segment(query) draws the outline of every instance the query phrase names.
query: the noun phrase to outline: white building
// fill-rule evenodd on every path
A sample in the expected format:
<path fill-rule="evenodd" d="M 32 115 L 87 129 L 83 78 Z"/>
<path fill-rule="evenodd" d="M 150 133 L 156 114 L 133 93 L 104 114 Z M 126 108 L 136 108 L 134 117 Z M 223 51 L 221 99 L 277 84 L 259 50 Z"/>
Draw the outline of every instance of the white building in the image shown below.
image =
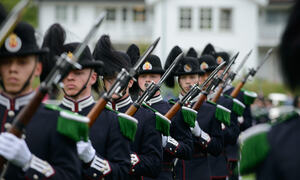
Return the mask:
<path fill-rule="evenodd" d="M 80 40 L 85 36 L 95 20 L 102 12 L 107 11 L 106 21 L 101 26 L 98 35 L 94 38 L 93 44 L 97 41 L 101 34 L 109 34 L 115 44 L 118 44 L 122 48 L 125 44 L 127 48 L 129 43 L 149 43 L 152 37 L 151 18 L 151 12 L 146 8 L 143 0 L 37 0 L 39 8 L 39 29 L 43 34 L 47 30 L 49 26 L 55 22 L 59 22 L 76 36 L 78 36 Z"/>
<path fill-rule="evenodd" d="M 82 39 L 99 13 L 106 10 L 107 14 L 107 19 L 101 27 L 98 34 L 95 38 L 93 44 L 104 33 L 111 35 L 114 44 L 118 44 L 118 48 L 125 49 L 130 43 L 145 44 L 149 43 L 160 36 L 161 40 L 155 52 L 164 61 L 173 46 L 178 45 L 187 51 L 192 45 L 200 54 L 206 43 L 212 43 L 213 45 L 231 53 L 240 52 L 239 61 L 252 48 L 253 52 L 247 63 L 247 67 L 255 67 L 268 48 L 277 46 L 279 41 L 282 30 L 284 27 L 289 8 L 291 4 L 291 0 L 86 0 L 82 1 L 78 0 L 37 0 L 39 7 L 39 29 L 44 33 L 49 26 L 54 22 L 58 22 L 62 24 Z M 263 67 L 259 75 L 267 78 L 273 81 L 280 81 L 279 74 L 273 69 L 278 67 L 272 60 L 272 63 Z"/>

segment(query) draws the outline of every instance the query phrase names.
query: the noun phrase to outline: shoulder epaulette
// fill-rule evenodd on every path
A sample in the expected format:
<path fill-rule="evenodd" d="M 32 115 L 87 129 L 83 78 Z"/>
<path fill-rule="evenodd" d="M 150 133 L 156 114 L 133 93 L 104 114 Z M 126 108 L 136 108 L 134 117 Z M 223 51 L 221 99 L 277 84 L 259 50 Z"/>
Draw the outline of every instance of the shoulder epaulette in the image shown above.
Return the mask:
<path fill-rule="evenodd" d="M 105 108 L 106 109 L 112 112 L 114 112 L 118 114 L 119 112 L 113 109 L 106 105 Z"/>
<path fill-rule="evenodd" d="M 217 105 L 217 104 L 209 100 L 206 101 L 206 102 L 215 106 Z"/>
<path fill-rule="evenodd" d="M 268 154 L 270 150 L 270 146 L 267 138 L 267 134 L 269 131 L 271 127 L 271 125 L 267 124 L 259 124 L 248 129 L 241 134 L 239 138 L 239 142 L 241 146 L 241 154 L 240 169 L 240 173 L 243 175 L 255 172 L 256 168 L 264 161 Z"/>
<path fill-rule="evenodd" d="M 221 123 L 223 123 L 228 126 L 230 125 L 230 119 L 231 111 L 223 106 L 221 105 L 217 105 L 216 108 L 215 116 L 217 120 L 218 119 Z"/>
<path fill-rule="evenodd" d="M 191 127 L 195 127 L 195 123 L 197 116 L 197 111 L 195 111 L 195 110 L 185 106 L 183 106 L 181 110 L 183 116 L 184 122 L 188 124 Z"/>
<path fill-rule="evenodd" d="M 124 113 L 120 113 L 119 111 L 118 115 L 118 119 L 120 127 L 121 132 L 123 135 L 124 136 L 128 138 L 129 140 L 134 141 L 136 133 L 138 121 L 135 118 Z"/>
<path fill-rule="evenodd" d="M 151 107 L 144 103 L 143 102 L 143 107 L 147 108 L 154 112 L 155 113 L 156 121 L 156 130 L 157 130 L 163 134 L 165 136 L 169 136 L 170 134 L 170 127 L 171 121 L 163 115 L 160 113 L 155 109 Z"/>
<path fill-rule="evenodd" d="M 174 99 L 170 99 L 167 101 L 171 104 L 176 104 L 176 101 Z"/>
<path fill-rule="evenodd" d="M 253 104 L 253 103 L 257 97 L 257 93 L 256 93 L 252 91 L 243 90 L 244 94 L 244 102 L 246 105 L 250 105 Z"/>
<path fill-rule="evenodd" d="M 81 140 L 86 141 L 88 140 L 89 129 L 88 125 L 89 121 L 89 118 L 67 110 L 61 109 L 60 112 L 57 124 L 57 131 L 62 134 L 72 139 L 77 142 Z"/>
<path fill-rule="evenodd" d="M 233 105 L 232 109 L 234 113 L 235 112 L 238 116 L 242 116 L 246 107 L 242 102 L 235 98 L 233 98 Z"/>
<path fill-rule="evenodd" d="M 52 104 L 45 104 L 44 108 L 45 106 L 45 108 L 50 110 L 59 111 L 64 110 L 62 108 L 56 105 Z"/>
<path fill-rule="evenodd" d="M 292 110 L 288 112 L 286 112 L 282 114 L 277 118 L 276 119 L 275 123 L 273 124 L 277 124 L 282 123 L 295 118 L 299 116 L 299 113 L 297 111 L 293 110 Z"/>

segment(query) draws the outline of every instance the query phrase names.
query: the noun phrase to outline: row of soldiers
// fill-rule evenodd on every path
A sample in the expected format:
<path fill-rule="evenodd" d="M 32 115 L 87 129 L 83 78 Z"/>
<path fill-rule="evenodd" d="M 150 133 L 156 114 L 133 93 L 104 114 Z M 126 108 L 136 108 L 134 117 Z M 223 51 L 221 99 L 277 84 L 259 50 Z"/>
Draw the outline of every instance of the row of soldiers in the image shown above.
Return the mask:
<path fill-rule="evenodd" d="M 200 56 L 192 47 L 184 56 L 181 47 L 175 46 L 170 52 L 163 69 L 159 56 L 149 54 L 138 68 L 134 77 L 108 99 L 105 107 L 86 133 L 80 134 L 81 129 L 75 127 L 75 123 L 89 123 L 90 114 L 102 99 L 96 101 L 92 95 L 93 88 L 97 93 L 101 84 L 105 94 L 111 92 L 120 78 L 120 72 L 130 71 L 141 58 L 138 47 L 133 44 L 124 52 L 116 50 L 113 46 L 108 35 L 104 35 L 99 38 L 92 53 L 87 46 L 78 59 L 81 69 L 71 69 L 62 80 L 64 96 L 59 106 L 41 104 L 24 130 L 22 138 L 18 138 L 9 131 L 14 120 L 26 105 L 31 102 L 35 92 L 32 86 L 36 77 L 40 77 L 42 82 L 46 80 L 49 72 L 56 62 L 55 57 L 64 54 L 72 60 L 76 49 L 83 44 L 79 42 L 66 42 L 66 31 L 58 24 L 52 25 L 45 35 L 42 48 L 37 47 L 33 26 L 21 21 L 7 38 L 0 49 L 0 73 L 2 90 L 0 96 L 1 131 L 0 138 L 0 155 L 8 161 L 2 171 L 2 178 L 7 179 L 187 179 L 238 179 L 238 173 L 239 151 L 237 140 L 242 131 L 246 131 L 241 137 L 243 143 L 241 165 L 241 172 L 246 173 L 257 171 L 260 179 L 284 179 L 297 178 L 296 159 L 289 158 L 297 152 L 298 145 L 289 144 L 295 139 L 285 139 L 286 133 L 291 133 L 296 138 L 298 133 L 292 129 L 298 127 L 299 113 L 294 110 L 273 127 L 265 124 L 250 128 L 252 120 L 250 106 L 256 96 L 246 91 L 239 91 L 236 97 L 231 97 L 235 88 L 229 84 L 224 88 L 221 96 L 216 99 L 216 93 L 210 93 L 210 79 L 216 72 L 215 70 L 223 66 L 217 73 L 221 74 L 225 71 L 224 64 L 230 65 L 231 59 L 228 53 L 215 51 L 212 44 L 207 45 Z M 166 86 L 173 87 L 176 79 L 180 88 L 178 98 L 165 102 L 159 90 L 140 104 L 138 102 L 151 85 L 160 83 L 161 79 L 179 56 L 180 60 L 165 81 Z M 281 142 L 294 149 L 289 153 L 276 151 Z M 205 84 L 202 91 L 186 99 L 192 89 Z M 181 108 L 171 115 L 169 111 L 179 104 Z M 75 138 L 60 130 L 75 131 Z M 194 108 L 202 97 L 206 97 L 199 108 Z M 63 119 L 68 119 L 72 124 L 62 124 Z M 136 113 L 128 113 L 131 108 L 136 108 Z M 288 154 L 289 163 L 283 159 Z M 279 159 L 274 159 L 273 155 L 280 155 Z M 221 87 L 214 87 L 216 92 Z M 278 173 L 282 176 L 272 176 Z M 286 128 L 283 132 L 281 127 Z"/>

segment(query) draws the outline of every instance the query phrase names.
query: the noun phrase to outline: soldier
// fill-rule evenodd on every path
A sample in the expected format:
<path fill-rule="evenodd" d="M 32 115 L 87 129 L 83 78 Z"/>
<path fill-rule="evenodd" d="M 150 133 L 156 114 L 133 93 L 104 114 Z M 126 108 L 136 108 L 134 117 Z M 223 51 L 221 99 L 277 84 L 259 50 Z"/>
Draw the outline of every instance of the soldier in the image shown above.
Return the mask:
<path fill-rule="evenodd" d="M 176 168 L 176 179 L 210 179 L 210 171 L 208 161 L 208 152 L 214 155 L 218 155 L 221 152 L 223 145 L 221 130 L 221 124 L 215 117 L 215 106 L 209 103 L 204 103 L 199 110 L 197 114 L 197 120 L 195 124 L 195 128 L 192 128 L 194 149 L 192 159 L 187 161 L 183 160 L 178 161 Z M 175 72 L 175 75 L 178 76 L 178 83 L 180 87 L 180 91 L 179 98 L 181 99 L 190 89 L 194 84 L 198 84 L 199 80 L 199 74 L 203 73 L 200 69 L 199 63 L 196 57 L 188 55 L 181 60 Z M 174 54 L 171 56 L 175 56 L 181 52 L 181 49 L 176 45 L 172 50 L 170 54 Z M 193 99 L 187 104 L 184 106 L 191 107 L 198 100 L 199 96 L 198 96 Z M 167 59 L 166 66 L 170 64 Z M 173 82 L 168 84 L 174 84 Z"/>
<path fill-rule="evenodd" d="M 87 179 L 98 179 L 102 177 L 106 179 L 125 179 L 128 172 L 130 163 L 129 152 L 129 142 L 121 133 L 116 113 L 106 109 L 104 109 L 91 128 L 89 132 L 89 142 L 79 141 L 77 144 L 77 149 L 79 156 L 83 163 L 83 176 Z M 97 89 L 98 71 L 101 65 L 100 62 L 94 59 L 88 47 L 86 47 L 79 59 L 79 63 L 83 68 L 80 70 L 72 70 L 63 80 L 64 87 L 62 88 L 65 96 L 62 100 L 60 107 L 80 114 L 86 116 L 91 110 L 95 103 L 92 93 L 92 88 Z M 51 42 L 43 42 L 46 47 L 48 43 L 50 49 L 56 48 L 61 50 L 57 54 L 67 53 L 70 58 L 72 59 L 73 53 L 80 43 L 73 43 L 63 44 L 65 36 L 58 36 L 66 34 L 59 24 L 54 24 L 49 29 L 45 38 L 47 40 L 51 39 Z M 51 48 L 54 43 L 55 47 Z M 53 36 L 54 33 L 58 37 Z M 51 38 L 46 36 L 51 36 Z"/>
<path fill-rule="evenodd" d="M 169 179 L 169 180 L 173 179 L 173 169 L 175 158 L 186 159 L 186 160 L 191 158 L 192 151 L 193 147 L 192 139 L 192 135 L 188 124 L 184 122 L 183 118 L 179 111 L 176 116 L 171 120 L 170 135 L 169 137 L 163 137 L 163 143 L 164 151 L 162 165 L 162 171 L 157 179 L 165 180 Z M 161 62 L 159 57 L 155 55 L 150 55 L 142 65 L 138 72 L 137 81 L 140 92 L 140 95 L 145 91 L 147 87 L 151 82 L 158 83 L 162 75 L 166 71 L 162 69 Z M 170 103 L 165 101 L 158 90 L 155 95 L 149 101 L 145 102 L 155 110 L 162 114 L 166 114 L 171 107 Z"/>
<path fill-rule="evenodd" d="M 299 153 L 300 149 L 299 143 L 300 131 L 299 132 L 300 124 L 299 108 L 294 108 L 291 112 L 285 113 L 278 119 L 277 123 L 272 125 L 268 124 L 261 124 L 249 129 L 245 131 L 244 136 L 240 136 L 240 140 L 242 144 L 240 168 L 242 174 L 246 174 L 256 172 L 256 177 L 258 180 L 265 179 L 270 179 L 274 180 L 278 179 L 282 180 L 293 179 L 300 179 L 299 169 L 300 159 Z M 279 63 L 288 86 L 296 93 L 300 85 L 298 69 L 297 63 L 299 55 L 299 41 L 300 33 L 299 35 L 300 1 L 296 1 L 293 9 L 289 18 L 287 26 L 283 34 L 279 50 L 280 54 Z"/>
<path fill-rule="evenodd" d="M 0 109 L 1 125 L 0 146 L 0 155 L 9 161 L 8 170 L 4 177 L 6 179 L 43 179 L 47 178 L 56 179 L 79 179 L 80 175 L 80 162 L 77 155 L 76 147 L 76 143 L 65 136 L 60 134 L 56 129 L 58 115 L 55 111 L 48 109 L 41 105 L 25 129 L 26 139 L 20 139 L 5 130 L 24 106 L 29 103 L 34 94 L 32 87 L 35 77 L 39 77 L 42 70 L 42 66 L 39 60 L 38 55 L 45 53 L 45 49 L 39 49 L 36 42 L 33 27 L 27 23 L 21 22 L 16 27 L 14 31 L 8 37 L 0 50 L 0 68 L 2 91 L 0 95 Z"/>
<path fill-rule="evenodd" d="M 239 131 L 243 131 L 248 128 L 252 125 L 252 116 L 251 111 L 250 104 L 246 104 L 244 98 L 245 94 L 242 90 L 234 100 L 235 102 L 239 104 L 243 107 L 241 113 L 238 114 L 238 121 Z M 234 173 L 233 172 L 236 167 L 239 160 L 239 149 L 240 149 L 237 143 L 235 144 L 229 143 L 225 149 L 226 154 L 228 163 L 229 175 L 232 180 L 238 179 L 238 174 Z M 201 54 L 208 54 L 213 55 L 218 65 L 224 61 L 229 61 L 229 55 L 225 52 L 216 52 L 214 48 L 211 44 L 208 44 L 204 49 L 203 53 Z M 223 95 L 229 97 L 230 93 L 235 89 L 232 85 L 228 84 L 224 89 L 223 91 Z M 232 136 L 234 141 L 234 138 L 235 140 L 237 134 L 236 134 Z M 238 133 L 238 131 L 232 131 L 237 133 Z M 236 115 L 236 112 L 232 113 Z M 235 123 L 234 119 L 232 122 Z"/>
<path fill-rule="evenodd" d="M 222 123 L 222 130 L 224 142 L 224 147 L 223 151 L 220 155 L 216 157 L 212 156 L 209 156 L 209 163 L 211 168 L 212 174 L 211 179 L 226 179 L 229 175 L 227 164 L 227 160 L 232 158 L 231 153 L 227 154 L 227 147 L 237 144 L 237 139 L 239 135 L 239 127 L 237 119 L 238 115 L 236 111 L 234 111 L 233 107 L 234 103 L 232 99 L 229 97 L 221 95 L 216 103 L 225 107 L 231 111 L 230 116 L 230 124 Z M 212 71 L 221 63 L 225 61 L 227 64 L 229 61 L 229 56 L 227 53 L 223 52 L 220 53 L 214 52 L 215 57 L 208 55 L 202 55 L 199 59 L 200 66 L 205 72 L 205 77 L 209 76 Z M 216 87 L 215 93 L 208 94 L 208 100 L 214 98 L 215 94 L 218 90 Z M 223 72 L 221 69 L 219 73 Z M 206 78 L 202 79 L 205 80 Z"/>
<path fill-rule="evenodd" d="M 156 177 L 160 174 L 162 155 L 162 147 L 161 136 L 159 132 L 155 129 L 155 114 L 149 110 L 141 107 L 135 114 L 134 117 L 138 120 L 137 129 L 134 141 L 131 144 L 131 167 L 129 171 L 130 178 L 135 179 L 141 179 L 142 176 L 147 177 Z M 93 55 L 95 59 L 99 59 L 104 61 L 103 71 L 101 71 L 101 76 L 103 76 L 103 80 L 104 88 L 107 92 L 110 89 L 116 79 L 116 75 L 119 73 L 122 68 L 124 68 L 128 70 L 131 66 L 131 61 L 129 57 L 126 53 L 120 52 L 113 49 L 109 36 L 103 35 L 98 41 L 94 50 Z M 121 94 L 114 94 L 111 101 L 107 105 L 114 110 L 120 112 L 125 112 L 129 108 L 132 103 L 132 99 L 129 95 L 129 88 L 133 85 L 133 80 L 130 80 L 127 87 L 124 88 L 121 92 Z"/>

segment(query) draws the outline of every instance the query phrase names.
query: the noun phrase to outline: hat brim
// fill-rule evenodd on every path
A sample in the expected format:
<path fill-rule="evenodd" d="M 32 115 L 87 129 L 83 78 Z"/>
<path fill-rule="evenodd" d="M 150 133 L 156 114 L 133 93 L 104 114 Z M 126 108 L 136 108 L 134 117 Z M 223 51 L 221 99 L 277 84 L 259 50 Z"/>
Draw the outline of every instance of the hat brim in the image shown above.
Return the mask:
<path fill-rule="evenodd" d="M 164 74 L 165 72 L 165 70 L 161 69 L 154 69 L 150 70 L 142 70 L 137 73 L 139 74 Z"/>
<path fill-rule="evenodd" d="M 49 49 L 47 48 L 42 48 L 44 49 L 32 50 L 28 50 L 20 52 L 12 53 L 10 52 L 0 53 L 0 58 L 5 57 L 17 57 L 21 56 L 34 55 L 41 55 L 45 54 L 49 52 Z"/>
<path fill-rule="evenodd" d="M 198 74 L 203 73 L 203 71 L 193 71 L 189 72 L 176 72 L 175 75 L 178 76 L 185 75 Z"/>
<path fill-rule="evenodd" d="M 99 60 L 94 60 L 96 61 L 84 62 L 83 62 L 79 64 L 83 67 L 81 68 L 97 68 L 105 66 L 104 65 L 104 63 L 103 62 Z"/>

